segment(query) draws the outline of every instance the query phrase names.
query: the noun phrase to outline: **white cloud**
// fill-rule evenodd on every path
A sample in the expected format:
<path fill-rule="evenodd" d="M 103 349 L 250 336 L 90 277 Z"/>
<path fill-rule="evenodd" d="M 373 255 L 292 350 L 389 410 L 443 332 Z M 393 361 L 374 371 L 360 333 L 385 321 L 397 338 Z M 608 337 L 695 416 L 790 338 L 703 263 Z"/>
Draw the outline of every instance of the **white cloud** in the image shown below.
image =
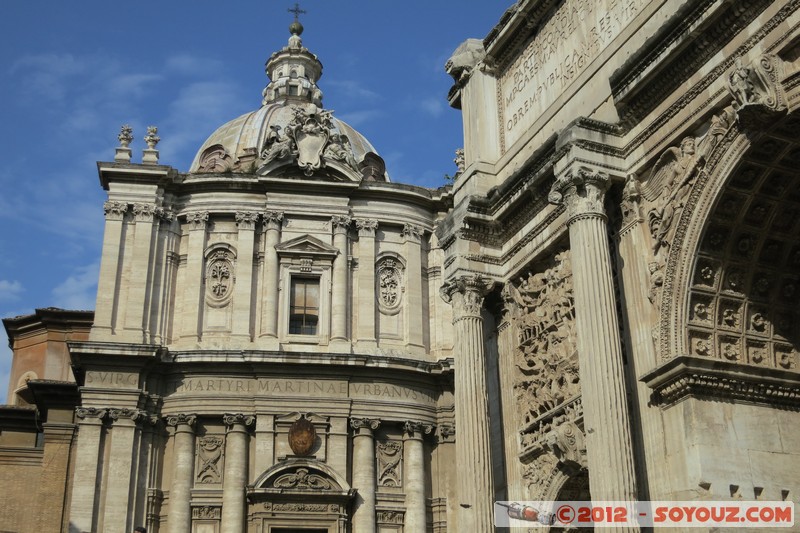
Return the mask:
<path fill-rule="evenodd" d="M 165 62 L 165 69 L 169 75 L 173 74 L 192 75 L 203 75 L 223 68 L 224 64 L 220 60 L 203 57 L 185 53 L 177 53 L 168 57 Z"/>
<path fill-rule="evenodd" d="M 0 301 L 12 301 L 17 300 L 22 292 L 24 292 L 24 288 L 19 281 L 12 281 L 0 279 Z"/>
<path fill-rule="evenodd" d="M 66 309 L 83 310 L 90 310 L 95 308 L 97 281 L 99 274 L 99 261 L 88 265 L 79 267 L 65 280 L 51 291 L 54 299 L 54 306 Z"/>
<path fill-rule="evenodd" d="M 366 123 L 379 118 L 384 115 L 383 111 L 375 109 L 376 110 L 367 110 L 345 113 L 338 115 L 338 118 L 350 125 L 356 128 Z"/>
<path fill-rule="evenodd" d="M 8 391 L 12 358 L 12 353 L 4 339 L 0 344 L 0 404 L 6 404 Z"/>
<path fill-rule="evenodd" d="M 331 92 L 335 92 L 337 97 L 346 98 L 350 98 L 359 101 L 375 101 L 380 99 L 380 95 L 364 86 L 363 81 L 355 80 L 326 80 L 324 83 L 324 88 L 330 88 Z"/>
<path fill-rule="evenodd" d="M 435 118 L 439 117 L 444 111 L 444 106 L 443 102 L 441 98 L 427 98 L 420 101 L 419 104 L 421 109 L 430 115 Z"/>

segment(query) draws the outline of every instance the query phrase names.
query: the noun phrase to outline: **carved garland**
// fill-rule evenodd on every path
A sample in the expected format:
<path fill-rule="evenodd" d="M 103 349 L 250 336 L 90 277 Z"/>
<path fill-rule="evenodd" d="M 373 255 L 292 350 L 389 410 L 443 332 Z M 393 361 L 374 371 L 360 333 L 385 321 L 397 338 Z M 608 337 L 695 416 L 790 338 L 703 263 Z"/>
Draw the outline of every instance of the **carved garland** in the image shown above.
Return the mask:
<path fill-rule="evenodd" d="M 378 464 L 377 473 L 378 486 L 394 487 L 398 487 L 402 486 L 402 443 L 398 441 L 388 441 L 384 443 L 379 443 L 377 447 L 378 455 L 377 460 Z"/>

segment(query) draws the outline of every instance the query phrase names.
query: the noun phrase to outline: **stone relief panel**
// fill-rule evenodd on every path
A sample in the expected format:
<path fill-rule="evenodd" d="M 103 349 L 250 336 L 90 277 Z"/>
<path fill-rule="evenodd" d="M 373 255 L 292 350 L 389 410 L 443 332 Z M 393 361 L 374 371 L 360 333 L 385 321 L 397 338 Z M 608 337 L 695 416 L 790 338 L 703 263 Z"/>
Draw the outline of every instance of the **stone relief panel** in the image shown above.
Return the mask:
<path fill-rule="evenodd" d="M 755 144 L 734 173 L 719 197 L 702 236 L 693 273 L 687 313 L 688 344 L 691 355 L 762 367 L 795 370 L 800 362 L 798 351 L 798 308 L 797 297 L 800 285 L 800 178 L 796 171 L 800 162 L 800 148 L 781 133 L 776 133 Z M 794 127 L 800 126 L 800 120 L 794 119 Z M 740 79 L 740 91 L 746 90 Z"/>
<path fill-rule="evenodd" d="M 520 419 L 527 425 L 567 401 L 579 395 L 580 390 L 574 321 L 575 317 L 570 256 L 569 251 L 564 251 L 555 255 L 550 267 L 539 273 L 531 273 L 520 281 L 518 285 L 510 287 L 511 298 L 516 304 L 515 323 L 519 337 L 516 357 L 518 372 L 515 388 L 517 404 L 522 411 Z"/>
<path fill-rule="evenodd" d="M 233 293 L 233 285 L 235 281 L 235 270 L 234 263 L 235 257 L 231 250 L 224 248 L 217 248 L 207 253 L 205 280 L 206 293 L 206 302 L 209 306 L 216 307 L 223 307 L 229 304 Z"/>
<path fill-rule="evenodd" d="M 392 256 L 386 256 L 379 259 L 376 265 L 376 296 L 380 312 L 387 315 L 392 315 L 396 314 L 401 310 L 402 306 L 403 295 L 405 290 L 405 269 L 403 263 L 398 257 Z"/>
<path fill-rule="evenodd" d="M 197 462 L 195 470 L 196 474 L 196 482 L 200 484 L 218 484 L 222 482 L 224 441 L 224 437 L 220 435 L 212 435 L 199 438 L 197 442 Z"/>
<path fill-rule="evenodd" d="M 403 446 L 401 441 L 390 440 L 385 442 L 381 442 L 377 444 L 377 482 L 379 487 L 398 487 L 402 486 L 402 468 Z"/>

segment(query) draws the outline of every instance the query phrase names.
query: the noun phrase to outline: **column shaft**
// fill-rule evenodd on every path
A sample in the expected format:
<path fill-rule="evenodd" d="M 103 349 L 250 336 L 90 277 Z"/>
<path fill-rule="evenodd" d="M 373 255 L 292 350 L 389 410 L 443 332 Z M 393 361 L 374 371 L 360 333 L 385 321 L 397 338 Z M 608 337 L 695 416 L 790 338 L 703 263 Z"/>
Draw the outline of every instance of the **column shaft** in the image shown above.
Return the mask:
<path fill-rule="evenodd" d="M 192 427 L 194 423 L 194 416 L 178 416 L 168 418 L 168 424 L 175 427 L 173 454 L 173 478 L 169 496 L 169 504 L 168 527 L 169 533 L 189 533 L 191 529 L 191 490 L 193 483 L 195 451 L 195 435 Z"/>
<path fill-rule="evenodd" d="M 130 491 L 134 488 L 132 481 L 133 471 L 138 469 L 138 464 L 135 459 L 138 455 L 135 451 L 140 432 L 134 420 L 130 418 L 119 418 L 114 420 L 111 432 L 109 462 L 105 474 L 107 476 L 103 525 L 104 529 L 110 531 L 130 531 L 134 526 L 132 522 L 132 513 L 136 495 Z"/>
<path fill-rule="evenodd" d="M 404 437 L 404 481 L 406 497 L 405 530 L 423 532 L 427 531 L 426 486 L 424 444 L 420 427 L 410 427 L 408 425 Z"/>
<path fill-rule="evenodd" d="M 245 529 L 245 487 L 247 483 L 247 461 L 248 449 L 247 445 L 248 435 L 243 421 L 231 424 L 226 436 L 223 490 L 223 499 L 221 533 L 242 533 Z"/>
<path fill-rule="evenodd" d="M 352 471 L 353 486 L 358 492 L 354 506 L 352 524 L 354 532 L 365 533 L 376 533 L 375 523 L 376 485 L 374 441 L 372 429 L 378 429 L 377 421 L 352 420 L 351 424 L 356 429 L 353 439 L 353 460 Z"/>
<path fill-rule="evenodd" d="M 520 451 L 520 439 L 519 435 L 520 425 L 517 412 L 517 404 L 514 397 L 514 381 L 516 368 L 514 357 L 517 336 L 516 329 L 511 321 L 507 316 L 498 328 L 498 361 L 502 408 L 502 419 L 505 436 L 504 443 L 506 481 L 507 487 L 507 499 L 512 500 L 524 499 L 521 465 L 518 455 Z"/>
<path fill-rule="evenodd" d="M 98 470 L 103 444 L 103 431 L 102 420 L 105 416 L 105 411 L 91 408 L 85 409 L 79 408 L 76 413 L 79 419 L 76 449 L 75 467 L 70 510 L 70 524 L 76 531 L 95 531 L 97 523 L 96 509 L 99 485 Z"/>
<path fill-rule="evenodd" d="M 150 283 L 152 279 L 151 258 L 153 250 L 153 222 L 156 206 L 152 204 L 142 204 L 138 203 L 133 206 L 135 222 L 128 295 L 125 317 L 125 329 L 130 330 L 141 343 L 146 341 L 145 309 L 150 295 Z"/>

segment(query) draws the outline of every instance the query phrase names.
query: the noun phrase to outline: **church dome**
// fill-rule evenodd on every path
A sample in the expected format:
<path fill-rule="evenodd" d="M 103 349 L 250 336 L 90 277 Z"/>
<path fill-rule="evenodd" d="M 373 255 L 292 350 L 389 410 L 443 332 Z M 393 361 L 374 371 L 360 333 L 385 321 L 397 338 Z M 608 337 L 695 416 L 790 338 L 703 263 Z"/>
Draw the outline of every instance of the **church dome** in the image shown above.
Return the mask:
<path fill-rule="evenodd" d="M 300 35 L 304 29 L 296 19 L 290 27 L 291 36 L 286 47 L 274 53 L 266 63 L 266 71 L 270 81 L 263 91 L 262 107 L 228 122 L 217 129 L 199 149 L 190 168 L 190 173 L 235 173 L 280 174 L 298 167 L 308 176 L 321 175 L 333 175 L 358 180 L 386 181 L 385 166 L 373 147 L 366 138 L 346 123 L 333 116 L 333 111 L 322 107 L 322 93 L 316 83 L 322 74 L 322 65 L 316 56 L 303 46 Z"/>

